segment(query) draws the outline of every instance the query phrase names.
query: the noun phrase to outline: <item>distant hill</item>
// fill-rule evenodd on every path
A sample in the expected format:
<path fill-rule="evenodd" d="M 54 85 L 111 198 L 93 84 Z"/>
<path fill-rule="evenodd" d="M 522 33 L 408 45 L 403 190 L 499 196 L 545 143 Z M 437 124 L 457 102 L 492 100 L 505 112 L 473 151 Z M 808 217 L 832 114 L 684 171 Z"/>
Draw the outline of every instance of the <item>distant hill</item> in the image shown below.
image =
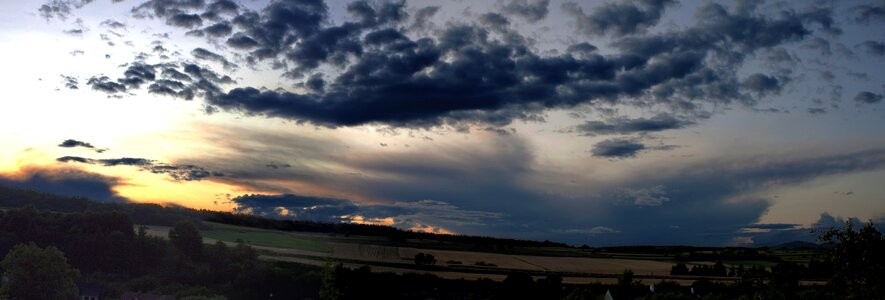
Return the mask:
<path fill-rule="evenodd" d="M 824 249 L 829 248 L 824 244 L 820 244 L 804 241 L 791 241 L 793 242 L 788 242 L 772 246 L 769 248 L 780 249 Z"/>
<path fill-rule="evenodd" d="M 18 208 L 31 205 L 37 209 L 61 212 L 88 212 L 119 211 L 129 215 L 134 223 L 141 224 L 170 226 L 182 219 L 217 222 L 232 225 L 287 231 L 310 232 L 349 235 L 359 235 L 384 237 L 398 243 L 406 243 L 410 240 L 422 240 L 439 241 L 431 246 L 441 248 L 468 249 L 501 252 L 507 252 L 516 247 L 555 247 L 572 248 L 566 244 L 548 241 L 535 241 L 481 236 L 447 235 L 409 231 L 387 226 L 346 223 L 329 223 L 308 221 L 275 219 L 259 216 L 204 210 L 197 210 L 176 206 L 164 207 L 156 204 L 136 203 L 109 203 L 92 201 L 87 198 L 63 196 L 23 189 L 0 186 L 0 208 Z"/>

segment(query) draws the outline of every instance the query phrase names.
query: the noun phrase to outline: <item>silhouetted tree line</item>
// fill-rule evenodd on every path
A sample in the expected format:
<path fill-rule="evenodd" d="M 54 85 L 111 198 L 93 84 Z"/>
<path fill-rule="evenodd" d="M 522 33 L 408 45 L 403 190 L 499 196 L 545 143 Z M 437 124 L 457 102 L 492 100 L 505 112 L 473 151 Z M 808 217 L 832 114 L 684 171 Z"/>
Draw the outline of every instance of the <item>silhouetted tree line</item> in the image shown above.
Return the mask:
<path fill-rule="evenodd" d="M 142 203 L 105 203 L 92 201 L 85 198 L 62 196 L 22 189 L 11 188 L 0 186 L 0 207 L 9 208 L 17 208 L 31 206 L 37 209 L 58 212 L 112 212 L 121 213 L 129 216 L 132 222 L 139 224 L 145 224 L 170 226 L 181 220 L 190 220 L 195 221 L 203 219 L 208 213 L 207 211 L 197 210 L 173 206 L 164 207 L 156 204 Z"/>
<path fill-rule="evenodd" d="M 719 277 L 742 277 L 767 278 L 787 273 L 795 273 L 801 280 L 826 280 L 834 275 L 833 263 L 823 261 L 813 260 L 806 264 L 799 264 L 791 262 L 781 262 L 771 268 L 771 272 L 761 265 L 754 265 L 746 266 L 742 264 L 728 268 L 720 260 L 712 265 L 695 265 L 689 268 L 685 263 L 678 263 L 671 267 L 670 275 L 698 276 Z"/>
<path fill-rule="evenodd" d="M 231 299 L 297 299 L 600 299 L 608 292 L 621 299 L 885 299 L 885 258 L 885 237 L 870 223 L 856 230 L 850 220 L 844 228 L 827 230 L 821 234 L 821 241 L 828 243 L 826 259 L 801 265 L 783 261 L 769 269 L 758 266 L 726 268 L 722 263 L 701 267 L 674 266 L 675 273 L 695 272 L 701 276 L 718 276 L 723 274 L 739 278 L 732 282 L 718 282 L 705 279 L 696 280 L 690 288 L 671 283 L 658 283 L 653 293 L 647 284 L 633 278 L 632 272 L 624 272 L 616 285 L 594 284 L 577 286 L 564 284 L 557 276 L 535 279 L 525 273 L 511 273 L 503 282 L 447 280 L 430 275 L 371 273 L 368 268 L 348 269 L 331 263 L 326 269 L 293 263 L 260 261 L 254 249 L 242 244 L 232 246 L 222 243 L 202 245 L 198 222 L 193 217 L 209 214 L 201 211 L 171 209 L 169 213 L 160 211 L 155 216 L 174 216 L 175 221 L 168 240 L 147 235 L 144 227 L 136 229 L 127 204 L 119 204 L 119 210 L 82 203 L 85 207 L 74 205 L 64 207 L 71 212 L 46 212 L 32 206 L 0 210 L 0 253 L 4 258 L 0 264 L 6 276 L 0 293 L 13 298 L 47 298 L 25 293 L 37 290 L 46 292 L 50 299 L 63 299 L 71 294 L 69 280 L 98 284 L 114 294 L 130 291 L 150 291 L 182 297 L 223 295 Z M 279 226 L 293 223 L 229 214 L 237 222 L 244 220 Z M 828 284 L 817 286 L 799 285 L 802 279 L 824 279 Z M 34 281 L 55 282 L 48 287 L 17 283 Z M 30 202 L 11 200 L 0 191 L 0 204 Z M 316 228 L 334 228 L 336 224 L 319 224 Z M 56 270 L 53 274 L 34 273 L 43 270 Z M 56 288 L 64 289 L 57 294 L 48 294 Z M 147 208 L 148 213 L 167 208 Z M 47 203 L 55 203 L 50 195 Z"/>
<path fill-rule="evenodd" d="M 187 221 L 179 221 L 170 231 L 169 240 L 148 236 L 143 227 L 136 231 L 130 217 L 120 212 L 57 213 L 42 211 L 29 207 L 0 211 L 0 256 L 5 257 L 23 245 L 32 245 L 34 249 L 56 249 L 80 275 L 80 281 L 102 285 L 112 294 L 118 295 L 125 291 L 139 291 L 186 296 L 201 296 L 224 295 L 231 299 L 262 299 L 271 294 L 280 295 L 286 299 L 317 298 L 320 284 L 320 269 L 297 265 L 284 265 L 260 261 L 255 250 L 243 244 L 229 246 L 221 242 L 204 247 L 197 225 Z M 4 269 L 17 264 L 3 264 Z M 25 294 L 20 298 L 33 299 Z M 31 253 L 38 250 L 29 250 L 25 253 Z"/>
<path fill-rule="evenodd" d="M 206 221 L 242 226 L 285 231 L 311 232 L 344 235 L 362 235 L 387 237 L 393 242 L 405 242 L 410 239 L 420 239 L 435 240 L 462 248 L 466 246 L 473 248 L 492 250 L 502 250 L 514 247 L 572 247 L 566 244 L 547 241 L 536 241 L 476 236 L 438 234 L 403 230 L 388 226 L 364 224 L 342 223 L 330 223 L 295 220 L 282 220 L 250 215 L 221 212 L 212 212 L 205 217 Z M 432 247 L 445 247 L 440 245 L 428 245 Z"/>

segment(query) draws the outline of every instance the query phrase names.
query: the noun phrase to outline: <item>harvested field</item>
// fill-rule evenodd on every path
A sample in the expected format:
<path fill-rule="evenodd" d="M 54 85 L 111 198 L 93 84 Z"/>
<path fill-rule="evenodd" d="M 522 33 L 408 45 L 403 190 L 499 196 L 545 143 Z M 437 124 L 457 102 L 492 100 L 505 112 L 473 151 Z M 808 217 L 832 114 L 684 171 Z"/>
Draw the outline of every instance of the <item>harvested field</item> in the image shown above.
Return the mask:
<path fill-rule="evenodd" d="M 459 261 L 466 266 L 476 266 L 477 262 L 483 262 L 487 264 L 495 264 L 497 268 L 533 271 L 548 271 L 599 274 L 620 274 L 628 268 L 638 275 L 668 275 L 673 264 L 668 262 L 632 259 L 587 258 L 575 257 L 558 257 L 542 256 L 512 255 L 478 252 L 438 250 L 401 247 L 399 252 L 402 258 L 410 258 L 419 252 L 432 254 L 441 263 L 448 261 Z"/>

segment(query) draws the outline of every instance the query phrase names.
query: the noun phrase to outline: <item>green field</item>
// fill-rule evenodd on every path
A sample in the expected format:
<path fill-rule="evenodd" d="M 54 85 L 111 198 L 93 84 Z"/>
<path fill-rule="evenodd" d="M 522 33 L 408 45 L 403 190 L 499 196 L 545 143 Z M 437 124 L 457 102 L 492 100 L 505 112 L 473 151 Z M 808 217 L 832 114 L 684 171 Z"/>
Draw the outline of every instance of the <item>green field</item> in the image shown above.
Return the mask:
<path fill-rule="evenodd" d="M 202 237 L 231 242 L 237 242 L 240 240 L 249 245 L 260 246 L 295 249 L 318 252 L 331 252 L 331 247 L 324 241 L 303 235 L 297 235 L 280 231 L 268 230 L 236 226 L 207 222 L 202 223 L 207 227 L 201 230 Z"/>

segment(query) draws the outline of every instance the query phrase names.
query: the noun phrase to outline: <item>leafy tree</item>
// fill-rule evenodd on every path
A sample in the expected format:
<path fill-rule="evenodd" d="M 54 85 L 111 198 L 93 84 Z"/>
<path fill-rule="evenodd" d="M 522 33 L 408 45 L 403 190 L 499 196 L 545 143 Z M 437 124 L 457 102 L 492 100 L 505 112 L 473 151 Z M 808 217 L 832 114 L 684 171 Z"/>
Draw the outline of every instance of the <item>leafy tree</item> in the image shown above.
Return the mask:
<path fill-rule="evenodd" d="M 685 263 L 677 263 L 671 267 L 670 275 L 687 275 L 689 274 L 689 270 L 686 265 Z"/>
<path fill-rule="evenodd" d="M 436 264 L 436 260 L 434 256 L 431 254 L 419 253 L 415 255 L 414 262 L 417 265 L 434 265 Z"/>
<path fill-rule="evenodd" d="M 497 298 L 504 299 L 538 299 L 539 297 L 534 292 L 534 287 L 535 283 L 533 278 L 528 273 L 522 272 L 511 272 L 506 276 L 501 285 L 501 290 Z"/>
<path fill-rule="evenodd" d="M 5 271 L 8 279 L 0 291 L 14 299 L 75 299 L 79 293 L 74 281 L 79 275 L 79 271 L 70 267 L 63 253 L 54 247 L 41 248 L 32 243 L 16 245 L 5 257 L 0 264 Z"/>
<path fill-rule="evenodd" d="M 625 270 L 622 274 L 622 275 L 618 277 L 618 285 L 622 287 L 623 288 L 629 288 L 635 285 L 637 285 L 640 283 L 638 281 L 634 281 L 634 272 L 631 270 Z"/>
<path fill-rule="evenodd" d="M 325 265 L 322 276 L 322 286 L 319 293 L 322 300 L 336 300 L 341 298 L 341 291 L 339 287 L 340 276 L 343 266 L 339 263 L 334 265 L 330 262 Z"/>
<path fill-rule="evenodd" d="M 203 244 L 201 234 L 195 225 L 187 221 L 178 221 L 169 232 L 168 235 L 170 242 L 185 255 L 191 258 L 199 258 L 202 253 Z"/>
<path fill-rule="evenodd" d="M 791 262 L 782 262 L 772 268 L 771 277 L 771 286 L 774 288 L 787 293 L 793 293 L 798 287 L 800 278 L 804 270 L 801 266 Z"/>
<path fill-rule="evenodd" d="M 850 299 L 885 299 L 885 238 L 876 228 L 871 221 L 857 231 L 854 227 L 853 220 L 849 219 L 843 229 L 832 228 L 823 232 L 820 237 L 821 242 L 832 243 L 833 247 L 829 251 L 829 256 L 833 263 L 835 273 L 832 282 L 838 293 Z"/>

